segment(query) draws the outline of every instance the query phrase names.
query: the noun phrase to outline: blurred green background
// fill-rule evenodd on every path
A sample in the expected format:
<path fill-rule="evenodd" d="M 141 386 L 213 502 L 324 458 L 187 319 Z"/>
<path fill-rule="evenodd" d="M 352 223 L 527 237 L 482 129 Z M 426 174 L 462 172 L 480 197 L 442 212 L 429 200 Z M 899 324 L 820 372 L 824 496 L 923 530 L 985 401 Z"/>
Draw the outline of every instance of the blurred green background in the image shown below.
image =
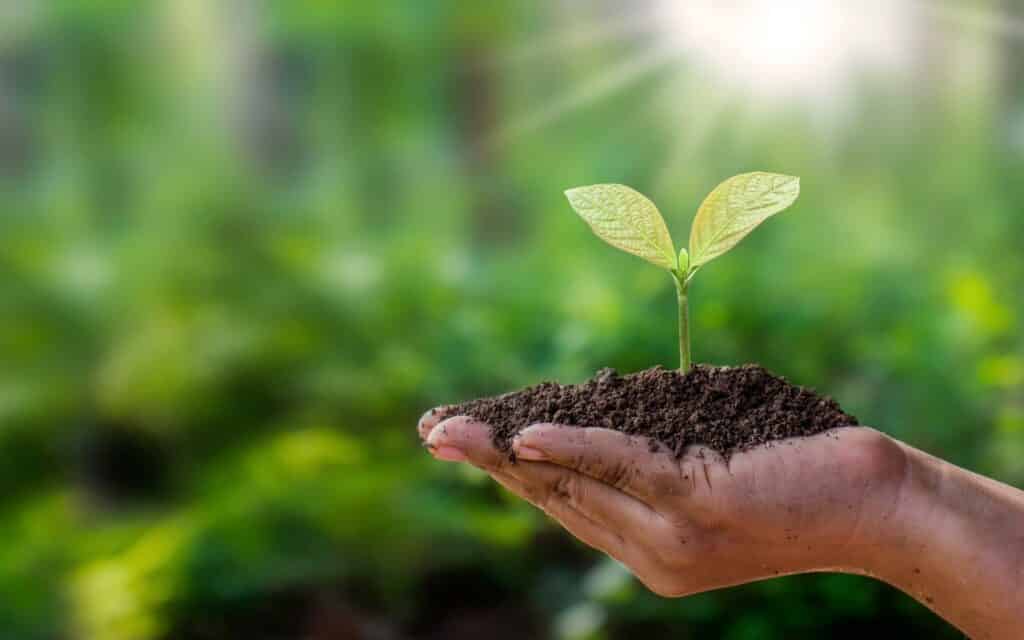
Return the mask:
<path fill-rule="evenodd" d="M 883 628 L 919 638 L 959 635 L 908 597 L 864 577 L 796 576 L 679 600 L 662 600 L 474 472 L 434 462 L 420 450 L 413 425 L 425 408 L 551 379 L 579 382 L 604 365 L 628 371 L 675 362 L 675 300 L 668 276 L 597 241 L 565 203 L 563 189 L 596 182 L 629 183 L 658 202 L 679 242 L 702 196 L 728 175 L 758 168 L 803 176 L 801 201 L 703 272 L 692 292 L 695 358 L 721 364 L 756 362 L 836 397 L 861 420 L 939 456 L 1010 483 L 1024 483 L 1024 295 L 1024 22 L 1024 6 L 1013 2 L 793 2 L 427 1 L 7 0 L 0 5 L 0 618 L 0 638 L 110 640 L 208 639 L 725 638 L 857 637 Z"/>

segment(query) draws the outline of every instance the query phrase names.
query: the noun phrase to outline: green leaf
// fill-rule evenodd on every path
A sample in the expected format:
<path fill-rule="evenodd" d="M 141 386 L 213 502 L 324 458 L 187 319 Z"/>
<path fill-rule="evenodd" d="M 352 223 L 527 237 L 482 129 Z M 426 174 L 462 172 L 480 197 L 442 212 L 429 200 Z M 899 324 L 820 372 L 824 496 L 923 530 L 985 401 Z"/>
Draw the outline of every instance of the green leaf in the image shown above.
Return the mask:
<path fill-rule="evenodd" d="M 675 249 L 664 220 L 655 205 L 643 195 L 626 186 L 613 184 L 605 184 L 574 188 L 565 192 L 573 208 L 588 224 L 597 236 L 615 247 L 638 256 L 668 271 L 677 268 Z"/>
<path fill-rule="evenodd" d="M 689 255 L 686 248 L 681 248 L 679 252 L 678 261 L 678 271 L 684 275 L 688 272 L 689 268 Z"/>
<path fill-rule="evenodd" d="M 714 189 L 700 206 L 691 230 L 690 243 L 690 253 L 691 267 L 698 267 L 727 252 L 766 219 L 790 206 L 798 198 L 800 187 L 799 177 L 760 172 L 755 172 L 733 176 Z"/>

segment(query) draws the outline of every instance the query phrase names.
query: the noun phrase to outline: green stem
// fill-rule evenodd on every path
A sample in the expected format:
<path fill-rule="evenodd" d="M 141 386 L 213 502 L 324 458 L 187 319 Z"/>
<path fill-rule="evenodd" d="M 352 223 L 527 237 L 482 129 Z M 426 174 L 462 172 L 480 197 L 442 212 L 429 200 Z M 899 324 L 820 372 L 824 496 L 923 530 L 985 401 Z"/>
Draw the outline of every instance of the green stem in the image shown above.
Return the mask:
<path fill-rule="evenodd" d="M 692 362 L 691 357 L 688 302 L 688 284 L 686 280 L 686 274 L 673 273 L 673 278 L 676 284 L 678 305 L 679 309 L 679 337 L 680 371 L 685 374 L 690 370 Z"/>

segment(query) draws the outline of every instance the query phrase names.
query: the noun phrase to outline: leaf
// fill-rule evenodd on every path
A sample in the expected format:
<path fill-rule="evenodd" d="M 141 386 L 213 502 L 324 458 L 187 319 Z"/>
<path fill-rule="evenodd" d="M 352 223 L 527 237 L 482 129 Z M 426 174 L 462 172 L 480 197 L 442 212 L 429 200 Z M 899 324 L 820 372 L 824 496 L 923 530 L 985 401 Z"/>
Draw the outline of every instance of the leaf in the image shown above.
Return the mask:
<path fill-rule="evenodd" d="M 678 271 L 684 275 L 688 272 L 689 268 L 689 255 L 686 248 L 681 248 L 679 252 L 678 259 Z"/>
<path fill-rule="evenodd" d="M 701 266 L 730 250 L 763 221 L 789 207 L 799 196 L 800 182 L 798 177 L 762 172 L 755 172 L 735 176 L 725 181 L 713 190 L 700 206 L 691 230 L 690 243 L 690 259 L 691 269 Z"/>
<path fill-rule="evenodd" d="M 664 269 L 673 270 L 677 266 L 675 250 L 667 227 L 656 206 L 647 198 L 638 192 L 626 186 L 613 184 L 604 184 L 574 188 L 565 192 L 573 208 L 588 224 L 597 236 L 615 247 L 638 256 Z"/>

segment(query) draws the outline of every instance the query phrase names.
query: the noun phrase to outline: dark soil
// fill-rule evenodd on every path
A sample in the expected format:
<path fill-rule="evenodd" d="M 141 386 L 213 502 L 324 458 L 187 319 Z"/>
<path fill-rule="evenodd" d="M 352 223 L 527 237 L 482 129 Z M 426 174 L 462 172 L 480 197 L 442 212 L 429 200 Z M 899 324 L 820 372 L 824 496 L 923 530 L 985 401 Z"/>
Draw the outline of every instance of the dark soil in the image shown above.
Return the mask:
<path fill-rule="evenodd" d="M 817 434 L 834 428 L 858 425 L 857 419 L 843 412 L 836 402 L 809 389 L 794 385 L 759 366 L 721 367 L 697 365 L 686 375 L 659 367 L 624 376 L 611 369 L 603 369 L 593 378 L 579 385 L 564 385 L 548 382 L 500 396 L 475 400 L 446 408 L 446 415 L 468 415 L 491 425 L 494 444 L 502 451 L 510 452 L 512 438 L 527 425 L 543 422 L 580 426 L 605 427 L 633 435 L 646 436 L 666 446 L 678 457 L 692 444 L 704 445 L 728 457 L 735 452 L 780 439 Z"/>

